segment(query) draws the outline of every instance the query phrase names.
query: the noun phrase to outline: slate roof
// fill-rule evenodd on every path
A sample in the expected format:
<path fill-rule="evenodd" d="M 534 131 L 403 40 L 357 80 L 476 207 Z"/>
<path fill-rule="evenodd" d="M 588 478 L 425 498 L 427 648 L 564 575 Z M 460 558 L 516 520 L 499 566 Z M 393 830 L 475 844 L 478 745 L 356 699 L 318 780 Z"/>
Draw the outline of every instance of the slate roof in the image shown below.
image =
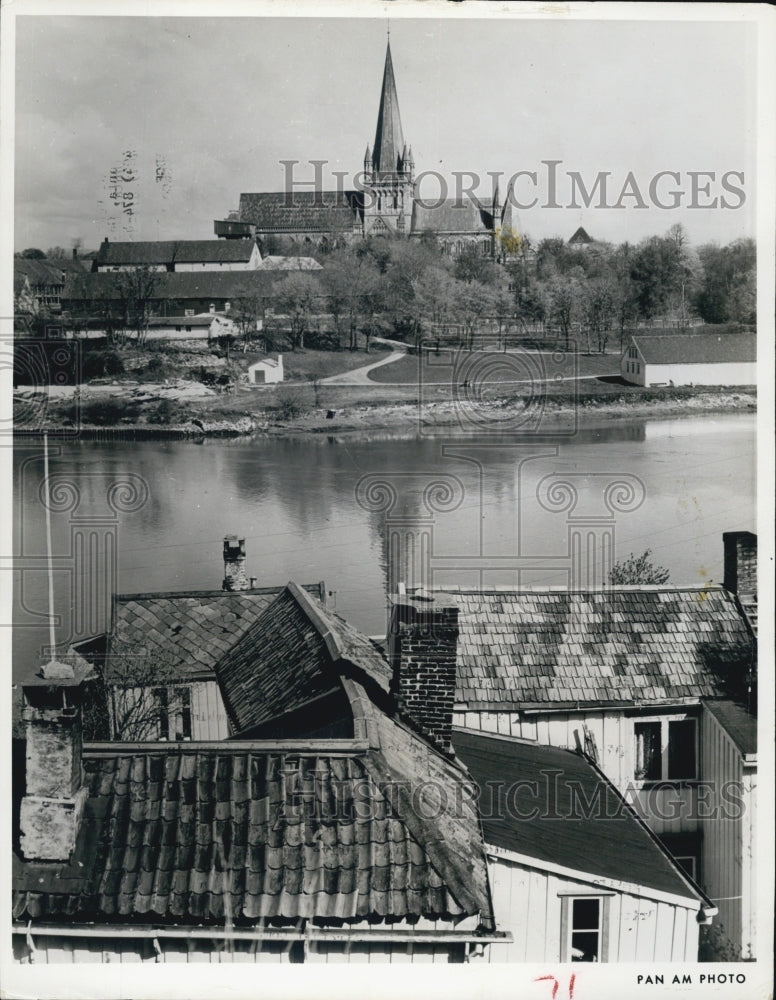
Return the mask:
<path fill-rule="evenodd" d="M 529 706 L 567 706 L 577 704 L 623 704 L 725 697 L 728 681 L 747 672 L 754 658 L 754 640 L 733 596 L 722 588 L 633 588 L 598 592 L 536 591 L 532 592 L 448 590 L 460 609 L 456 700 L 470 708 L 505 710 Z"/>
<path fill-rule="evenodd" d="M 708 700 L 704 702 L 705 707 L 717 720 L 733 741 L 743 755 L 757 755 L 757 718 L 742 705 L 730 699 Z"/>
<path fill-rule="evenodd" d="M 216 240 L 183 240 L 102 242 L 93 266 L 135 266 L 172 265 L 176 263 L 248 263 L 256 244 L 252 239 L 232 240 Z"/>
<path fill-rule="evenodd" d="M 216 665 L 219 684 L 228 715 L 236 732 L 245 731 L 294 710 L 339 685 L 339 673 L 350 663 L 387 693 L 390 685 L 391 668 L 373 643 L 295 584 L 290 582 Z"/>
<path fill-rule="evenodd" d="M 282 278 L 282 274 L 277 274 L 257 268 L 253 270 L 237 271 L 173 272 L 159 272 L 154 274 L 151 301 L 174 300 L 228 300 L 235 301 L 241 298 L 271 295 L 277 281 Z M 118 301 L 122 299 L 121 284 L 125 277 L 121 272 L 99 272 L 67 277 L 61 297 L 63 304 L 94 301 Z"/>
<path fill-rule="evenodd" d="M 493 925 L 486 895 L 458 887 L 454 871 L 460 866 L 443 840 L 403 814 L 407 804 L 383 789 L 381 768 L 374 765 L 371 752 L 280 752 L 269 749 L 235 750 L 225 744 L 205 750 L 176 752 L 159 748 L 87 757 L 84 761 L 88 794 L 76 846 L 69 863 L 59 865 L 27 863 L 13 857 L 14 918 L 97 921 L 252 925 L 261 920 L 285 924 L 305 917 L 324 923 L 459 918 L 481 913 L 484 926 Z M 485 865 L 481 842 L 480 857 L 472 865 L 484 879 Z"/>
<path fill-rule="evenodd" d="M 446 199 L 440 204 L 433 202 L 426 206 L 417 199 L 413 202 L 411 230 L 414 235 L 427 230 L 436 233 L 481 233 L 485 235 L 494 229 L 494 222 L 492 212 L 485 208 L 468 195 L 465 199 Z"/>
<path fill-rule="evenodd" d="M 240 221 L 253 224 L 260 233 L 310 232 L 331 233 L 351 231 L 355 225 L 360 225 L 363 217 L 363 194 L 356 191 L 305 191 L 244 193 L 240 197 Z"/>
<path fill-rule="evenodd" d="M 388 42 L 387 47 L 373 152 L 374 169 L 382 174 L 391 174 L 401 168 L 401 159 L 404 148 L 404 141 L 390 47 Z"/>
<path fill-rule="evenodd" d="M 584 757 L 571 751 L 455 729 L 452 743 L 480 789 L 482 822 L 486 844 L 510 850 L 550 864 L 557 864 L 596 877 L 634 883 L 645 888 L 707 902 L 697 888 L 689 882 L 603 774 Z"/>
<path fill-rule="evenodd" d="M 723 335 L 707 334 L 664 336 L 634 335 L 632 339 L 647 364 L 753 362 L 756 362 L 756 333 L 737 333 Z"/>
<path fill-rule="evenodd" d="M 182 676 L 213 676 L 217 662 L 261 616 L 283 588 L 262 588 L 242 592 L 209 591 L 117 595 L 114 601 L 112 633 L 108 650 L 111 656 L 134 655 L 147 655 L 167 664 Z M 321 598 L 325 596 L 324 584 L 309 585 L 309 589 Z"/>

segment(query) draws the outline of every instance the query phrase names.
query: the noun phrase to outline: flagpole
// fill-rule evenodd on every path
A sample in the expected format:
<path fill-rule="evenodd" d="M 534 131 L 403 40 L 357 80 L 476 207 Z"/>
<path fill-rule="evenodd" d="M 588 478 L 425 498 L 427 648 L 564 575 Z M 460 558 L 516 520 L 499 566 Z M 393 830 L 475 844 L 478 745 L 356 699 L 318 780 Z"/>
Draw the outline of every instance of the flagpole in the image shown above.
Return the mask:
<path fill-rule="evenodd" d="M 44 469 L 45 497 L 44 504 L 45 508 L 46 530 L 47 560 L 48 586 L 49 636 L 51 650 L 49 658 L 53 661 L 55 657 L 55 630 L 52 541 L 50 498 L 49 469 L 48 435 L 44 431 Z"/>

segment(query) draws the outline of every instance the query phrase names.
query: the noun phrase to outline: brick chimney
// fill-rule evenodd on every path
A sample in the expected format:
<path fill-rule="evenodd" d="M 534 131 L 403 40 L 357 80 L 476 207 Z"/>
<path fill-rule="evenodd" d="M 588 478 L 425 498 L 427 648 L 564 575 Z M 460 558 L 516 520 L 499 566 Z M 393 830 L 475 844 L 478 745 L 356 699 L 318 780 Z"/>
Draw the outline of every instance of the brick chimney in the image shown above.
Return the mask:
<path fill-rule="evenodd" d="M 458 631 L 458 607 L 448 598 L 441 602 L 428 592 L 420 590 L 412 594 L 400 594 L 394 598 L 388 640 L 389 657 L 393 670 L 393 691 L 399 713 L 445 754 L 452 754 L 451 734 L 456 682 L 456 662 Z"/>
<path fill-rule="evenodd" d="M 250 589 L 251 585 L 247 576 L 245 563 L 246 557 L 245 540 L 233 535 L 224 537 L 223 543 L 224 575 L 222 586 L 223 591 L 242 591 Z"/>
<path fill-rule="evenodd" d="M 757 592 L 757 536 L 749 531 L 723 532 L 724 558 L 724 575 L 723 586 L 730 592 L 744 598 L 756 596 Z"/>
<path fill-rule="evenodd" d="M 37 675 L 23 686 L 23 718 L 26 730 L 26 792 L 20 807 L 20 849 L 26 860 L 67 861 L 75 845 L 80 818 L 87 792 L 83 786 L 81 763 L 83 682 L 91 675 L 91 668 L 85 663 L 73 664 L 52 660 L 43 666 Z"/>

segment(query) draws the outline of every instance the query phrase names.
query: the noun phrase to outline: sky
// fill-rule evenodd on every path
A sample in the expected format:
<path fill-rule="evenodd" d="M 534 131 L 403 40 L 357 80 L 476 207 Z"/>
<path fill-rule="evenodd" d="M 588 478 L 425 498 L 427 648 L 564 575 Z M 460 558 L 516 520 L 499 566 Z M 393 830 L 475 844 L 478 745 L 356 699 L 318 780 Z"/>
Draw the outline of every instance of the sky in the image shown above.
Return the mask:
<path fill-rule="evenodd" d="M 212 239 L 213 221 L 238 207 L 240 192 L 284 189 L 283 160 L 296 159 L 295 179 L 312 179 L 311 159 L 326 160 L 329 170 L 359 172 L 367 142 L 373 142 L 384 62 L 387 21 L 383 18 L 26 16 L 16 18 L 15 248 L 62 246 L 95 249 L 102 239 Z M 731 5 L 731 21 L 721 23 L 391 18 L 390 36 L 404 135 L 413 150 L 417 172 L 436 171 L 444 176 L 448 195 L 455 195 L 454 171 L 472 171 L 480 178 L 475 191 L 488 199 L 493 185 L 487 171 L 536 171 L 537 179 L 521 176 L 515 191 L 523 207 L 513 217 L 514 227 L 536 239 L 558 235 L 567 239 L 580 224 L 597 240 L 636 241 L 682 222 L 693 243 L 725 242 L 755 233 L 755 26 L 735 20 L 737 5 Z M 589 190 L 600 171 L 608 171 L 606 206 L 573 204 L 568 172 L 576 172 Z M 557 207 L 548 207 L 548 160 L 558 160 Z M 441 187 L 429 174 L 420 192 L 433 201 Z M 652 200 L 649 183 L 661 171 L 678 172 L 680 178 L 663 177 Z M 656 207 L 654 199 L 670 206 L 674 189 L 682 196 L 677 209 Z M 126 178 L 111 188 L 111 169 Z M 692 171 L 714 174 L 697 178 L 694 197 Z"/>

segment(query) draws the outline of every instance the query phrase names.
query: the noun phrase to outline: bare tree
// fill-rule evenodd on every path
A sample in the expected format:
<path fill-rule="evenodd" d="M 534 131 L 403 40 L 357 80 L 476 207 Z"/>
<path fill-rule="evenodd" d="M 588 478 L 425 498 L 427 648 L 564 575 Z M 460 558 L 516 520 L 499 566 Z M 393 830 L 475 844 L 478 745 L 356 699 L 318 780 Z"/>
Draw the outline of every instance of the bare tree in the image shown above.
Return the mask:
<path fill-rule="evenodd" d="M 117 645 L 106 659 L 101 672 L 102 678 L 104 711 L 107 715 L 107 726 L 103 725 L 112 740 L 129 741 L 170 740 L 181 739 L 191 735 L 190 689 L 172 657 L 155 651 L 130 649 Z M 92 721 L 96 728 L 100 720 L 96 719 Z"/>
<path fill-rule="evenodd" d="M 615 564 L 610 572 L 609 581 L 613 586 L 640 585 L 659 585 L 667 582 L 670 574 L 665 568 L 655 565 L 650 561 L 651 550 L 647 549 L 642 555 L 637 556 L 632 552 L 626 559 Z"/>

